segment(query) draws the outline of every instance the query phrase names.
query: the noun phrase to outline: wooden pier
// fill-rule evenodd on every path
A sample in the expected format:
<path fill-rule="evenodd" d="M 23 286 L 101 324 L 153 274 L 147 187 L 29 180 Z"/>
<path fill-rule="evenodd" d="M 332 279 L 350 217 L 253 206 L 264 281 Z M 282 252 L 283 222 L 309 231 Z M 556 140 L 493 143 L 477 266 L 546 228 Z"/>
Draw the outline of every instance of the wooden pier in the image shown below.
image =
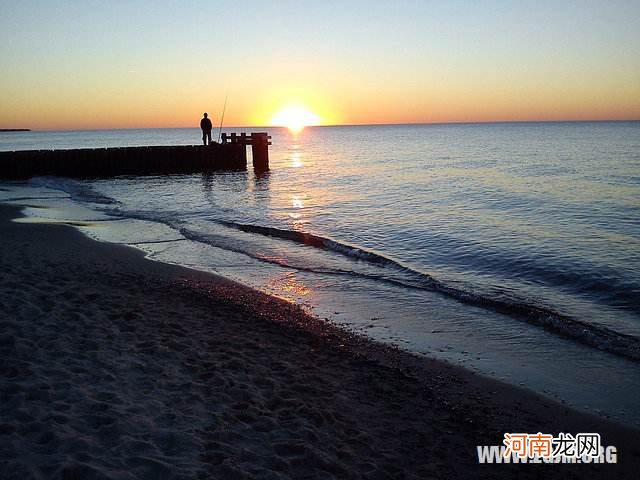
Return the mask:
<path fill-rule="evenodd" d="M 247 134 L 223 134 L 221 143 L 213 143 L 207 146 L 153 146 L 52 150 L 35 150 L 0 152 L 0 179 L 23 179 L 35 176 L 60 176 L 80 178 L 101 178 L 128 175 L 184 174 L 224 170 L 237 171 L 247 170 L 247 158 L 246 147 L 250 145 L 252 149 L 253 165 L 256 172 L 264 172 L 269 170 L 268 146 L 271 145 L 270 137 L 266 132 Z"/>
<path fill-rule="evenodd" d="M 252 146 L 252 151 L 253 165 L 255 170 L 259 172 L 269 171 L 269 163 L 268 148 L 271 144 L 271 137 L 265 131 L 248 135 L 244 133 L 239 134 L 233 133 L 229 134 L 225 133 L 222 134 L 222 144 L 226 145 L 230 144 L 233 145 Z"/>

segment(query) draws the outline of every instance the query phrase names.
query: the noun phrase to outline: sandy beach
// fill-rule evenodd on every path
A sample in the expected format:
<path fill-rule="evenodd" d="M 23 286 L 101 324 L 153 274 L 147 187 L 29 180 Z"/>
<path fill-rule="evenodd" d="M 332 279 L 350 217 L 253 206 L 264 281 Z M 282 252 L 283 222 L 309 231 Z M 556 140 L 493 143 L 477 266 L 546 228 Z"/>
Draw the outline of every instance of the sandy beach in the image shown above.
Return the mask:
<path fill-rule="evenodd" d="M 216 478 L 226 479 L 335 478 L 407 479 L 442 478 L 631 478 L 640 466 L 640 432 L 606 420 L 578 412 L 532 394 L 437 361 L 422 358 L 360 338 L 310 316 L 297 307 L 216 276 L 147 260 L 135 249 L 92 241 L 70 226 L 11 222 L 20 215 L 18 207 L 0 206 L 0 218 L 0 474 L 1 478 L 123 479 Z M 618 465 L 478 465 L 476 445 L 500 445 L 505 432 L 598 432 L 604 444 L 617 446 Z"/>

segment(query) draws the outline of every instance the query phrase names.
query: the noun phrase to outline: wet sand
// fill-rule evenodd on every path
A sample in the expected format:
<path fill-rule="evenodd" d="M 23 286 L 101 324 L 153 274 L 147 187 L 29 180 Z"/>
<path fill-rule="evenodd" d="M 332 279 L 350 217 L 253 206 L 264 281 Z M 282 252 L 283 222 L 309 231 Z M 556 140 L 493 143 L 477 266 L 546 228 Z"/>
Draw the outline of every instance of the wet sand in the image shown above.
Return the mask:
<path fill-rule="evenodd" d="M 307 315 L 295 306 L 215 276 L 146 260 L 141 252 L 131 248 L 94 242 L 69 226 L 16 223 L 9 220 L 20 215 L 17 207 L 0 206 L 0 478 L 128 479 L 187 478 L 337 478 L 632 478 L 640 466 L 640 432 L 605 420 L 574 411 L 541 397 L 434 360 L 423 359 L 355 336 Z M 599 432 L 605 445 L 617 446 L 618 465 L 478 465 L 476 445 L 500 445 L 505 432 Z"/>

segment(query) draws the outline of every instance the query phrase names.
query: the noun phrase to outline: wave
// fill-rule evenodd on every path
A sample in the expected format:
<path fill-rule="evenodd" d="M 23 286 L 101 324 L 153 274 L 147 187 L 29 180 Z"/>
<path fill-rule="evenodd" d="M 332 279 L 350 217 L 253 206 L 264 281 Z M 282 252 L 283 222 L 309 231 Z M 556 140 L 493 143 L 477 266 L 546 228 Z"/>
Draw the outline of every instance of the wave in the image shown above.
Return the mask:
<path fill-rule="evenodd" d="M 406 279 L 399 279 L 384 275 L 376 275 L 338 269 L 321 269 L 297 266 L 280 259 L 269 258 L 239 249 L 243 253 L 263 261 L 294 269 L 325 274 L 357 276 L 409 288 L 437 292 L 465 304 L 492 310 L 524 321 L 589 346 L 640 362 L 640 339 L 602 326 L 584 322 L 567 315 L 560 313 L 549 307 L 534 304 L 525 300 L 505 297 L 498 294 L 491 296 L 480 294 L 442 282 L 431 275 L 417 270 L 376 252 L 333 239 L 306 232 L 219 220 L 216 223 L 245 232 L 289 240 L 301 244 L 338 253 L 359 261 L 363 261 L 390 268 L 403 273 Z M 206 239 L 185 229 L 181 229 L 182 234 L 193 240 L 206 242 Z"/>
<path fill-rule="evenodd" d="M 399 263 L 380 254 L 358 247 L 317 235 L 301 231 L 280 229 L 275 227 L 267 227 L 258 225 L 237 223 L 223 220 L 216 220 L 216 222 L 225 226 L 249 233 L 255 233 L 289 240 L 318 248 L 330 250 L 355 258 L 379 264 L 393 264 L 402 267 Z"/>
<path fill-rule="evenodd" d="M 65 192 L 69 195 L 71 199 L 80 202 L 84 202 L 105 205 L 112 205 L 117 203 L 115 199 L 97 192 L 90 184 L 64 177 L 42 176 L 44 177 L 34 177 L 28 181 L 30 184 L 37 187 L 42 187 Z"/>
<path fill-rule="evenodd" d="M 482 294 L 441 281 L 429 274 L 415 269 L 380 253 L 330 238 L 306 232 L 218 219 L 209 219 L 219 225 L 248 233 L 277 238 L 343 255 L 355 261 L 362 261 L 381 267 L 380 273 L 359 272 L 347 269 L 301 265 L 282 258 L 269 257 L 221 236 L 198 232 L 185 226 L 185 222 L 178 220 L 178 212 L 165 212 L 161 215 L 151 211 L 124 211 L 117 207 L 110 210 L 110 215 L 122 218 L 131 218 L 162 223 L 176 230 L 186 239 L 248 256 L 259 261 L 295 270 L 325 275 L 355 277 L 406 288 L 440 293 L 463 304 L 491 310 L 526 322 L 585 345 L 636 361 L 640 361 L 640 339 L 602 326 L 582 321 L 531 301 L 510 297 L 500 293 Z M 65 186 L 79 194 L 95 197 L 90 191 L 91 187 L 87 185 L 85 190 L 72 183 Z"/>

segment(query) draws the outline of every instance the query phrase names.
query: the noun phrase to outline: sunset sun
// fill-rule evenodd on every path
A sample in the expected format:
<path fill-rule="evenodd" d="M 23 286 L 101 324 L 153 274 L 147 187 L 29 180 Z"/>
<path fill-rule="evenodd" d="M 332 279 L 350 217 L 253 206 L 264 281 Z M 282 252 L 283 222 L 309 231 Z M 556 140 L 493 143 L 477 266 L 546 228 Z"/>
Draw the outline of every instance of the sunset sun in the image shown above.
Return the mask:
<path fill-rule="evenodd" d="M 299 106 L 286 106 L 281 109 L 272 117 L 271 122 L 272 126 L 281 126 L 286 127 L 294 134 L 299 133 L 305 126 L 317 125 L 320 121 L 320 117 L 303 106 Z"/>

